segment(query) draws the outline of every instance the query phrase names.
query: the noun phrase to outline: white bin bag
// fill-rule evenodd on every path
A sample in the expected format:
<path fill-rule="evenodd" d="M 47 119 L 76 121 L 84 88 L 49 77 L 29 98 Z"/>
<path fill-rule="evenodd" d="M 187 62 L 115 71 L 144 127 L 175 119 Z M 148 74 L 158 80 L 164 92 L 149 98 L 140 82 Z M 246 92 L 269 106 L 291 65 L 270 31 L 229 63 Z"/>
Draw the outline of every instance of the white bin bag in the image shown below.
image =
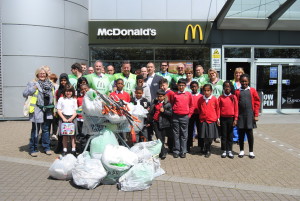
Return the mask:
<path fill-rule="evenodd" d="M 53 163 L 49 169 L 49 175 L 53 178 L 61 180 L 68 180 L 72 179 L 72 170 L 74 167 L 77 160 L 75 156 L 71 154 L 67 154 L 67 155 L 63 157 L 61 156 L 53 162 Z"/>

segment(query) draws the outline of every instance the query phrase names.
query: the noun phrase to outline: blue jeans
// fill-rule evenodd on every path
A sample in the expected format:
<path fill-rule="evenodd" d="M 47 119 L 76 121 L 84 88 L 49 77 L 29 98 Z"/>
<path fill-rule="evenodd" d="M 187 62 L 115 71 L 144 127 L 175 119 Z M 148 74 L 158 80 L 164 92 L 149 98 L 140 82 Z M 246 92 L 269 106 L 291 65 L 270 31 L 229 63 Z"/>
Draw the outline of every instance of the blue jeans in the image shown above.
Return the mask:
<path fill-rule="evenodd" d="M 42 146 L 45 152 L 50 150 L 50 136 L 49 129 L 51 124 L 51 120 L 45 120 L 45 122 L 43 123 L 37 123 L 32 122 L 31 136 L 29 146 L 29 153 L 38 152 L 38 135 L 41 127 L 42 131 Z"/>

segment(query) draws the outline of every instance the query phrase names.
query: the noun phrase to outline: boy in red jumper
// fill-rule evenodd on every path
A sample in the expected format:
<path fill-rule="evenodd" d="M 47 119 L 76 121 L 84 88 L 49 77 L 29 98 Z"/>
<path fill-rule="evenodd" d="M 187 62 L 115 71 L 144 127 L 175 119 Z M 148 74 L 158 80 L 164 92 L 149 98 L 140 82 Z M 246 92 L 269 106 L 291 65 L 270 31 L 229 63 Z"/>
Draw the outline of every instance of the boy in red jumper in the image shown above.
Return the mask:
<path fill-rule="evenodd" d="M 159 81 L 160 86 L 160 90 L 161 89 L 165 91 L 165 94 L 169 102 L 170 102 L 171 96 L 175 93 L 169 88 L 169 84 L 167 79 L 165 78 L 164 78 Z M 169 149 L 169 153 L 173 153 L 173 147 L 174 141 L 173 137 L 174 138 L 172 130 L 172 125 L 170 128 L 166 128 L 170 130 L 167 131 L 167 144 Z"/>
<path fill-rule="evenodd" d="M 178 91 L 174 93 L 171 97 L 170 102 L 171 103 L 173 112 L 172 123 L 174 139 L 173 156 L 174 158 L 178 158 L 179 155 L 182 159 L 186 157 L 187 147 L 188 127 L 189 117 L 191 116 L 193 108 L 192 97 L 191 93 L 185 91 L 186 83 L 184 79 L 179 79 L 178 84 L 177 82 L 178 90 Z"/>
<path fill-rule="evenodd" d="M 193 107 L 192 114 L 189 120 L 188 129 L 188 136 L 187 147 L 187 151 L 190 152 L 190 149 L 193 145 L 193 136 L 195 125 L 196 123 L 196 127 L 198 134 L 198 138 L 199 137 L 199 133 L 200 123 L 199 119 L 198 102 L 199 98 L 203 95 L 198 92 L 199 86 L 198 82 L 196 81 L 192 81 L 190 84 L 190 88 L 192 91 L 192 102 Z M 198 140 L 198 145 L 201 149 L 202 150 L 204 146 L 204 144 L 200 137 Z"/>
<path fill-rule="evenodd" d="M 223 84 L 223 95 L 221 95 L 218 99 L 220 110 L 220 115 L 221 137 L 221 149 L 223 152 L 221 156 L 223 159 L 227 156 L 232 159 L 234 158 L 233 153 L 232 155 L 233 134 L 233 127 L 236 126 L 238 118 L 238 102 L 236 97 L 234 94 L 234 89 L 233 84 L 229 81 L 225 81 Z"/>
<path fill-rule="evenodd" d="M 117 88 L 115 92 L 110 93 L 110 97 L 114 99 L 115 101 L 119 101 L 121 99 L 126 102 L 129 103 L 130 101 L 130 97 L 129 93 L 128 93 L 124 91 L 123 92 L 124 83 L 123 78 L 122 80 L 121 78 L 116 80 L 116 88 Z"/>

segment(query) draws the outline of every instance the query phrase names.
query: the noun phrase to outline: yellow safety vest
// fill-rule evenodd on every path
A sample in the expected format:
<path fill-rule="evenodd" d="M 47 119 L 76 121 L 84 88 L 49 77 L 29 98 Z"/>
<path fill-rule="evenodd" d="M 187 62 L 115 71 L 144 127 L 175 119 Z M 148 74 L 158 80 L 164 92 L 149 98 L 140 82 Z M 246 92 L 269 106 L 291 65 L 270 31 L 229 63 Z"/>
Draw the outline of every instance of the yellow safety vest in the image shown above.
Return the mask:
<path fill-rule="evenodd" d="M 37 103 L 38 97 L 38 92 L 39 94 L 38 88 L 32 96 L 31 95 L 30 102 L 29 113 L 34 113 L 35 108 Z M 53 99 L 54 105 L 56 105 L 55 97 L 54 93 L 54 89 L 52 87 Z"/>

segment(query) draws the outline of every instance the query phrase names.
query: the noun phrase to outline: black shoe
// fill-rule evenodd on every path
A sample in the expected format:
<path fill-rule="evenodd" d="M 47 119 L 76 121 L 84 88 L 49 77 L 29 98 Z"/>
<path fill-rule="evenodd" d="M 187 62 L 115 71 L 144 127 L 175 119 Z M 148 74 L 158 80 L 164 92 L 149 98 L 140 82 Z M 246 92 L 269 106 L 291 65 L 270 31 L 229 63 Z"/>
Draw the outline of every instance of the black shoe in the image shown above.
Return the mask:
<path fill-rule="evenodd" d="M 238 157 L 241 158 L 245 157 L 243 156 L 245 155 L 240 155 L 239 153 Z"/>
<path fill-rule="evenodd" d="M 180 153 L 180 158 L 186 158 L 186 153 L 182 153 L 181 155 Z"/>
<path fill-rule="evenodd" d="M 206 152 L 205 148 L 200 148 L 200 152 L 201 154 L 205 154 Z"/>
<path fill-rule="evenodd" d="M 72 151 L 71 154 L 73 154 L 76 158 L 77 156 L 76 151 Z"/>
<path fill-rule="evenodd" d="M 205 155 L 205 158 L 209 158 L 211 154 L 210 151 L 207 151 Z"/>
<path fill-rule="evenodd" d="M 209 158 L 211 154 L 211 152 L 207 151 L 207 153 L 205 155 L 206 158 Z"/>
<path fill-rule="evenodd" d="M 177 153 L 173 153 L 173 157 L 176 158 L 180 157 L 179 156 Z"/>
<path fill-rule="evenodd" d="M 63 151 L 61 154 L 63 157 L 67 155 L 67 154 L 68 153 Z"/>
<path fill-rule="evenodd" d="M 249 155 L 250 160 L 251 159 L 254 159 L 256 157 L 253 155 Z"/>
<path fill-rule="evenodd" d="M 163 160 L 166 158 L 166 153 L 162 154 L 160 158 Z"/>

